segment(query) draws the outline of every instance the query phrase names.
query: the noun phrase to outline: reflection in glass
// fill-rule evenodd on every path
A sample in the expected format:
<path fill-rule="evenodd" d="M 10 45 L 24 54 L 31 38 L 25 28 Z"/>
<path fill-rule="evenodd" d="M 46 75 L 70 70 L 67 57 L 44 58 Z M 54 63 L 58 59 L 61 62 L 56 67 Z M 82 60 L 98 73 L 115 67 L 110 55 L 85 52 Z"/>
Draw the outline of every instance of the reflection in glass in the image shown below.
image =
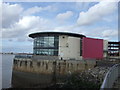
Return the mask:
<path fill-rule="evenodd" d="M 36 37 L 34 40 L 34 54 L 45 55 L 58 55 L 58 43 L 59 41 L 58 36 L 39 36 L 41 37 Z"/>

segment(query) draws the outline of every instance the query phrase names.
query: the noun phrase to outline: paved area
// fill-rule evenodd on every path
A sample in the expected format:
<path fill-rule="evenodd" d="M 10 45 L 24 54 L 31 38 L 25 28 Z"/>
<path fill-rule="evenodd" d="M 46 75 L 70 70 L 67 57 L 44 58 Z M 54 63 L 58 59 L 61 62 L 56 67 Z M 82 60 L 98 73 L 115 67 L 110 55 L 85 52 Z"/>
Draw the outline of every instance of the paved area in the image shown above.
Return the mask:
<path fill-rule="evenodd" d="M 113 88 L 119 88 L 119 90 L 120 90 L 120 76 L 116 81 L 113 86 Z"/>

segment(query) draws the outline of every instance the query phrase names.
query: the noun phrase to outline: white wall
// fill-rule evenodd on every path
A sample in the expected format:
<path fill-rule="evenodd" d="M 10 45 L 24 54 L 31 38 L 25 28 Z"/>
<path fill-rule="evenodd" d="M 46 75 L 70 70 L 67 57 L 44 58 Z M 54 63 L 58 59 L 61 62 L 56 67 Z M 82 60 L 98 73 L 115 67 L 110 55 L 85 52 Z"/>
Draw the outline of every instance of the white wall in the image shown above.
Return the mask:
<path fill-rule="evenodd" d="M 107 40 L 103 40 L 103 44 L 104 56 L 102 57 L 107 57 L 108 45 L 108 41 Z"/>
<path fill-rule="evenodd" d="M 59 36 L 59 58 L 60 60 L 62 56 L 63 59 L 73 59 L 80 60 L 81 59 L 80 52 L 80 38 L 74 37 L 64 35 L 60 35 L 62 36 Z"/>

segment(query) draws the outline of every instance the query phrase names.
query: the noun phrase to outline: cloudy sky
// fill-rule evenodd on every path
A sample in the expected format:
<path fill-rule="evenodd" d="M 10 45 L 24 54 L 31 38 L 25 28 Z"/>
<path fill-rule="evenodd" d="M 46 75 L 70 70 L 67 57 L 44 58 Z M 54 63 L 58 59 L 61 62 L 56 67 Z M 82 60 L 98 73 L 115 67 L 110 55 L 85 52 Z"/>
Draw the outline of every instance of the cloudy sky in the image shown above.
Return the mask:
<path fill-rule="evenodd" d="M 103 2 L 53 2 L 21 2 L 23 3 L 17 2 L 10 2 L 2 3 L 2 13 L 2 34 L 0 37 L 2 40 L 2 51 L 5 52 L 32 52 L 33 40 L 27 36 L 31 33 L 37 32 L 50 31 L 55 31 L 70 32 L 82 34 L 86 35 L 88 37 L 104 39 L 111 41 L 117 41 L 118 39 L 118 6 L 117 2 L 105 2 L 101 1 Z"/>

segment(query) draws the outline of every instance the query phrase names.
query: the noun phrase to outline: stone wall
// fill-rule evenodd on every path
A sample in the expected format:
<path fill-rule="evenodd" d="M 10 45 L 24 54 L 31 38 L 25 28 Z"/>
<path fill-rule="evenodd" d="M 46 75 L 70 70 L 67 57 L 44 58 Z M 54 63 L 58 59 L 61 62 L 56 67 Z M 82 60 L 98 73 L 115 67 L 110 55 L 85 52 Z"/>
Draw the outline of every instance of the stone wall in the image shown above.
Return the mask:
<path fill-rule="evenodd" d="M 48 56 L 44 55 L 46 56 L 42 55 L 33 55 L 32 58 L 32 60 L 58 60 L 59 59 L 58 56 L 50 56 L 46 55 Z"/>
<path fill-rule="evenodd" d="M 43 74 L 52 74 L 54 73 L 60 75 L 66 75 L 66 74 L 78 72 L 93 68 L 96 66 L 96 61 L 94 60 L 39 60 L 23 59 L 16 58 L 14 59 L 14 63 L 13 70 L 15 70 L 25 72 L 29 72 Z"/>

